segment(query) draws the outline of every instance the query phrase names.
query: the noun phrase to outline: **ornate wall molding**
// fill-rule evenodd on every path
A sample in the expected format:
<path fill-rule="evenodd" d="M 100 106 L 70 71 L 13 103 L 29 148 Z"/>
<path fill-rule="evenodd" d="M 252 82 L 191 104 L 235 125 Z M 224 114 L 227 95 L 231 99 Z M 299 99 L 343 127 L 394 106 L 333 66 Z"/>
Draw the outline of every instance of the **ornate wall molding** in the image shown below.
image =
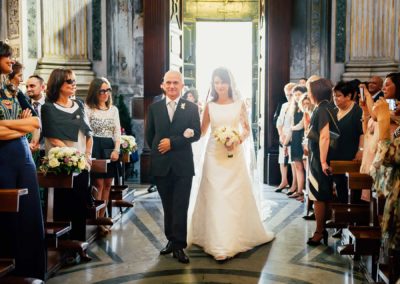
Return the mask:
<path fill-rule="evenodd" d="M 348 43 L 348 57 L 343 78 L 347 79 L 358 78 L 363 80 L 367 79 L 373 75 L 385 76 L 387 73 L 399 70 L 399 57 L 400 53 L 399 46 L 400 41 L 399 24 L 399 18 L 400 0 L 378 0 L 374 1 L 356 0 L 348 0 L 348 26 L 350 31 L 347 36 Z"/>

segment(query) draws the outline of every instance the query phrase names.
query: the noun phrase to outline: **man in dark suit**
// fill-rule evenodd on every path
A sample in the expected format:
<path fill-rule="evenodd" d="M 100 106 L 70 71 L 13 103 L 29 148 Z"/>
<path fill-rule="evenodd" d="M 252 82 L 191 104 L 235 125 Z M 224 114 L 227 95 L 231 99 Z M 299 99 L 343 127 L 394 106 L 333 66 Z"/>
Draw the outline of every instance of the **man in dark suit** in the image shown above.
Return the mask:
<path fill-rule="evenodd" d="M 375 103 L 379 98 L 384 96 L 382 90 L 383 84 L 383 80 L 381 77 L 377 76 L 372 76 L 368 82 L 368 90 L 371 94 L 371 95 L 373 99 Z"/>
<path fill-rule="evenodd" d="M 200 120 L 198 108 L 195 104 L 180 98 L 181 92 L 184 86 L 183 81 L 182 74 L 176 71 L 169 71 L 165 74 L 162 86 L 165 93 L 165 98 L 150 105 L 147 117 L 145 134 L 147 142 L 151 149 L 151 175 L 154 176 L 156 185 L 161 198 L 164 212 L 164 219 L 165 233 L 168 243 L 160 252 L 160 254 L 168 254 L 173 253 L 174 258 L 177 258 L 179 262 L 188 263 L 189 259 L 183 250 L 187 245 L 186 241 L 187 237 L 187 214 L 192 183 L 192 179 L 194 175 L 194 165 L 191 144 L 200 138 Z"/>

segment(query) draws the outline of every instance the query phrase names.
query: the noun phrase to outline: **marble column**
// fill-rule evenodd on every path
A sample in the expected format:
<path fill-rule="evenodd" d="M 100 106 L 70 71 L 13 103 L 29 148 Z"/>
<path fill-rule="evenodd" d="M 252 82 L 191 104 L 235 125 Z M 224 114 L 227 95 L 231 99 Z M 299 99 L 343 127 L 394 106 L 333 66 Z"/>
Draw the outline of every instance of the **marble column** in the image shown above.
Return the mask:
<path fill-rule="evenodd" d="M 42 47 L 42 56 L 38 63 L 37 69 L 35 73 L 40 75 L 47 79 L 52 70 L 59 67 L 72 69 L 76 75 L 78 95 L 86 96 L 90 81 L 96 76 L 92 70 L 92 64 L 88 56 L 88 23 L 91 0 L 60 0 L 56 1 L 50 0 L 41 0 L 42 4 L 42 35 L 41 39 Z"/>
<path fill-rule="evenodd" d="M 400 8 L 400 0 L 348 0 L 347 19 L 347 56 L 347 61 L 345 65 L 345 72 L 342 77 L 346 80 L 356 78 L 363 80 L 369 79 L 372 75 L 376 75 L 384 77 L 387 73 L 399 71 L 399 53 L 400 34 L 399 32 L 400 20 L 398 12 Z"/>

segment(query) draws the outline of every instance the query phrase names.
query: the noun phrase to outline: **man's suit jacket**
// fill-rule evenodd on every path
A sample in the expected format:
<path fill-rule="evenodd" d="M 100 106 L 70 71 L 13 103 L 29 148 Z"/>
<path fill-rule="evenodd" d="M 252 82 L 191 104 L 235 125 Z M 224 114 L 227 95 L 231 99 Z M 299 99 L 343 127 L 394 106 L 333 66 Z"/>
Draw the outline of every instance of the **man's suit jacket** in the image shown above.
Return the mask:
<path fill-rule="evenodd" d="M 193 154 L 191 144 L 199 139 L 201 134 L 198 106 L 184 99 L 180 99 L 176 108 L 172 122 L 169 119 L 166 103 L 166 98 L 162 100 L 154 103 L 150 105 L 147 117 L 145 133 L 147 143 L 151 149 L 151 175 L 156 176 L 166 176 L 171 169 L 178 176 L 194 176 L 194 171 Z M 164 138 L 169 138 L 171 142 L 171 150 L 162 155 L 158 150 L 159 141 Z M 194 136 L 190 138 L 185 138 L 183 134 L 186 129 L 192 129 L 194 132 Z"/>
<path fill-rule="evenodd" d="M 384 95 L 383 91 L 379 91 L 376 95 L 375 97 L 375 94 L 373 99 L 375 103 L 378 99 L 379 100 L 380 97 L 384 97 Z"/>

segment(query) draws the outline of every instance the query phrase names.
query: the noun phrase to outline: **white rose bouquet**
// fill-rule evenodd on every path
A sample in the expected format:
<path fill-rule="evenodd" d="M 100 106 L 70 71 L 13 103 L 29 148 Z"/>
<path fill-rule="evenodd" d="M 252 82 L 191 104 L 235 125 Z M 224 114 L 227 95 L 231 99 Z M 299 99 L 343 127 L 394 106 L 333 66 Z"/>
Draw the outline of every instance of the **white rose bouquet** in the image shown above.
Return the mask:
<path fill-rule="evenodd" d="M 45 174 L 49 173 L 60 174 L 64 173 L 69 174 L 76 172 L 80 173 L 86 166 L 86 160 L 85 155 L 79 152 L 76 148 L 70 147 L 55 147 L 50 149 L 48 155 L 43 158 L 41 166 L 39 167 L 39 171 Z"/>
<path fill-rule="evenodd" d="M 222 126 L 214 130 L 213 135 L 217 142 L 218 142 L 224 145 L 225 147 L 230 148 L 235 144 L 237 144 L 241 142 L 239 131 L 231 127 Z M 232 158 L 233 154 L 229 148 L 228 151 L 228 158 Z"/>
<path fill-rule="evenodd" d="M 135 152 L 137 149 L 137 145 L 136 141 L 134 137 L 129 135 L 121 135 L 121 139 L 120 148 L 122 153 L 128 153 Z"/>

